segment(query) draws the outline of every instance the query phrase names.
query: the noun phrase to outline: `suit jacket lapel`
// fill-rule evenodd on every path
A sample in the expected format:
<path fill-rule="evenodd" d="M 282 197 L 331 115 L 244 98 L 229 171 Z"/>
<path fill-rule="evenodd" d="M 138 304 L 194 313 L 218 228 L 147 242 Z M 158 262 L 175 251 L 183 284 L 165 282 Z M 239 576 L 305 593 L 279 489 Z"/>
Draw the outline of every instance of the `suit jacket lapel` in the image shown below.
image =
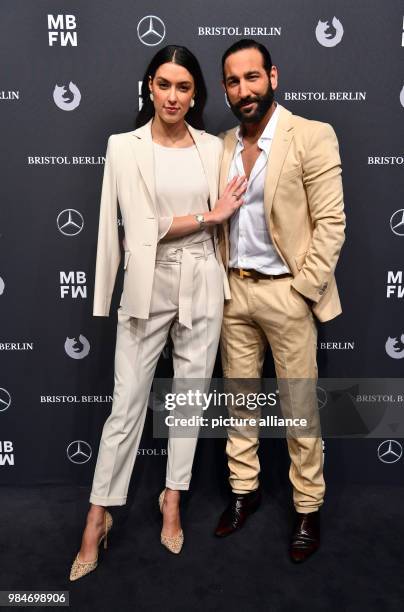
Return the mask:
<path fill-rule="evenodd" d="M 237 141 L 236 133 L 237 127 L 226 133 L 224 140 L 224 149 L 220 172 L 219 189 L 219 193 L 221 196 L 228 182 L 229 173 Z M 227 219 L 222 225 L 225 247 L 225 258 L 224 263 L 226 272 L 228 268 L 229 252 L 229 222 Z"/>
<path fill-rule="evenodd" d="M 269 219 L 273 200 L 279 178 L 286 155 L 293 137 L 293 126 L 291 122 L 292 113 L 286 109 L 280 108 L 280 112 L 270 151 L 268 160 L 264 186 L 264 201 L 266 217 Z"/>
<path fill-rule="evenodd" d="M 137 165 L 148 190 L 154 212 L 157 216 L 156 198 L 155 193 L 154 161 L 153 148 L 153 143 L 151 133 L 151 128 L 152 118 L 148 123 L 137 129 L 132 132 L 133 137 L 131 140 L 132 149 Z"/>
<path fill-rule="evenodd" d="M 221 196 L 228 182 L 228 178 L 231 164 L 235 149 L 237 141 L 236 134 L 237 127 L 232 130 L 226 133 L 224 140 L 224 149 L 220 173 L 220 181 L 219 192 Z"/>

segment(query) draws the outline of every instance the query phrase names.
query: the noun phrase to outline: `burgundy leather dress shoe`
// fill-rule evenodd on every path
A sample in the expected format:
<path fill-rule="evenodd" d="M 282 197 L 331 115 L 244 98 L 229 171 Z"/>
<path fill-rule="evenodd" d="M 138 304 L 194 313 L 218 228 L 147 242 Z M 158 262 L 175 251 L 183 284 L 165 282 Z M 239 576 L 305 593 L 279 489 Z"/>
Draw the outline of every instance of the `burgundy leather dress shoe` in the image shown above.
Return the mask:
<path fill-rule="evenodd" d="M 304 561 L 318 549 L 320 544 L 320 514 L 318 510 L 307 514 L 300 513 L 296 513 L 296 521 L 290 545 L 290 557 L 293 562 L 300 563 Z"/>
<path fill-rule="evenodd" d="M 260 504 L 261 498 L 261 492 L 259 488 L 257 490 L 244 494 L 231 493 L 230 503 L 222 514 L 215 531 L 216 536 L 221 537 L 229 535 L 242 527 L 249 515 L 256 511 Z"/>

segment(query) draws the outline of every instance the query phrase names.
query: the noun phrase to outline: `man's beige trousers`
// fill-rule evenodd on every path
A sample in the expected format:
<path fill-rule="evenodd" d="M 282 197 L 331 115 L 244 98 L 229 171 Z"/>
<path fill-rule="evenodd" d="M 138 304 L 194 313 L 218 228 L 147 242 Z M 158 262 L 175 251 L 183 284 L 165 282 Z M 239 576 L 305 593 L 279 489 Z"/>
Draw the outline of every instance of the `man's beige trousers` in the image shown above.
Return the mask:
<path fill-rule="evenodd" d="M 317 396 L 311 392 L 316 383 L 318 375 L 316 356 L 317 330 L 311 309 L 303 297 L 291 286 L 292 276 L 276 279 L 255 280 L 247 277 L 241 278 L 234 272 L 230 272 L 230 285 L 232 300 L 225 302 L 221 342 L 221 352 L 224 376 L 233 379 L 257 379 L 261 377 L 266 348 L 270 345 L 278 381 L 282 380 L 282 389 L 292 389 L 281 400 L 282 413 L 309 416 L 319 424 Z M 316 436 L 286 438 L 291 462 L 289 475 L 293 488 L 293 500 L 297 512 L 306 513 L 316 511 L 323 503 L 325 488 L 323 473 L 323 458 L 321 433 L 318 425 Z M 249 428 L 248 435 L 229 429 L 226 449 L 230 474 L 229 479 L 233 492 L 244 493 L 257 489 L 260 467 L 257 453 L 259 442 L 259 429 Z M 314 382 L 308 385 L 306 394 L 304 383 L 297 394 L 292 393 L 293 385 L 288 385 L 288 381 L 296 382 L 296 378 Z M 240 410 L 231 408 L 235 415 L 240 416 Z"/>
<path fill-rule="evenodd" d="M 130 317 L 119 308 L 115 357 L 114 388 L 112 410 L 103 428 L 90 498 L 90 503 L 106 506 L 125 505 L 131 476 L 143 430 L 149 395 L 157 363 L 170 332 L 173 343 L 174 379 L 211 379 L 217 353 L 224 303 L 222 272 L 214 253 L 212 240 L 208 240 L 182 249 L 167 242 L 158 244 L 150 316 L 147 320 Z M 197 435 L 187 438 L 170 436 L 168 442 L 168 455 L 166 475 L 166 487 L 178 490 L 188 490 L 190 482 L 194 455 L 197 442 Z"/>

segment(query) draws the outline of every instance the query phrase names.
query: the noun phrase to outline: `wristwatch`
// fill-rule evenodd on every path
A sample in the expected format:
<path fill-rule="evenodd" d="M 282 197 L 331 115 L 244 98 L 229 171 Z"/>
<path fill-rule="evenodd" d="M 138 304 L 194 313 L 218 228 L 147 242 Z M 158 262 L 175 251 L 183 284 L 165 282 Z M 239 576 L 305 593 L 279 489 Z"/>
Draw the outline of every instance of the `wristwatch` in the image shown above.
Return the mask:
<path fill-rule="evenodd" d="M 206 222 L 203 214 L 196 214 L 195 217 L 196 220 L 199 224 L 199 229 L 202 230 L 203 230 L 206 224 Z"/>

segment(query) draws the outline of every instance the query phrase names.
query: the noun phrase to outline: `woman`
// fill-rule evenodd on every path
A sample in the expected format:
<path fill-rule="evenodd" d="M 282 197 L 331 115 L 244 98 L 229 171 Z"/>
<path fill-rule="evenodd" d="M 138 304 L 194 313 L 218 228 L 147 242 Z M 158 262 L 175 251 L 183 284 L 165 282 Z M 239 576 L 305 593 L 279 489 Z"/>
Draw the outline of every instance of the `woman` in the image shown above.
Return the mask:
<path fill-rule="evenodd" d="M 108 141 L 100 208 L 93 315 L 108 316 L 120 255 L 117 231 L 117 204 L 118 198 L 125 230 L 124 287 L 119 308 L 115 357 L 115 379 L 112 411 L 103 428 L 90 499 L 91 503 L 80 549 L 72 565 L 70 579 L 74 581 L 97 567 L 98 547 L 102 540 L 106 549 L 107 534 L 112 526 L 112 517 L 105 507 L 125 504 L 130 479 L 145 420 L 148 398 L 157 362 L 170 332 L 173 343 L 174 375 L 176 379 L 210 379 L 215 361 L 222 318 L 224 295 L 229 297 L 227 279 L 217 246 L 216 226 L 231 216 L 241 206 L 246 177 L 235 177 L 228 185 L 221 198 L 217 200 L 219 167 L 222 153 L 222 140 L 204 132 L 202 115 L 206 99 L 206 88 L 199 64 L 191 52 L 184 47 L 168 46 L 159 51 L 152 60 L 144 76 L 142 88 L 143 106 L 137 117 L 136 130 L 111 136 Z M 163 519 L 161 541 L 171 552 L 180 553 L 183 542 L 179 511 L 180 490 L 188 490 L 197 437 L 186 438 L 169 436 L 166 487 L 158 497 Z"/>

